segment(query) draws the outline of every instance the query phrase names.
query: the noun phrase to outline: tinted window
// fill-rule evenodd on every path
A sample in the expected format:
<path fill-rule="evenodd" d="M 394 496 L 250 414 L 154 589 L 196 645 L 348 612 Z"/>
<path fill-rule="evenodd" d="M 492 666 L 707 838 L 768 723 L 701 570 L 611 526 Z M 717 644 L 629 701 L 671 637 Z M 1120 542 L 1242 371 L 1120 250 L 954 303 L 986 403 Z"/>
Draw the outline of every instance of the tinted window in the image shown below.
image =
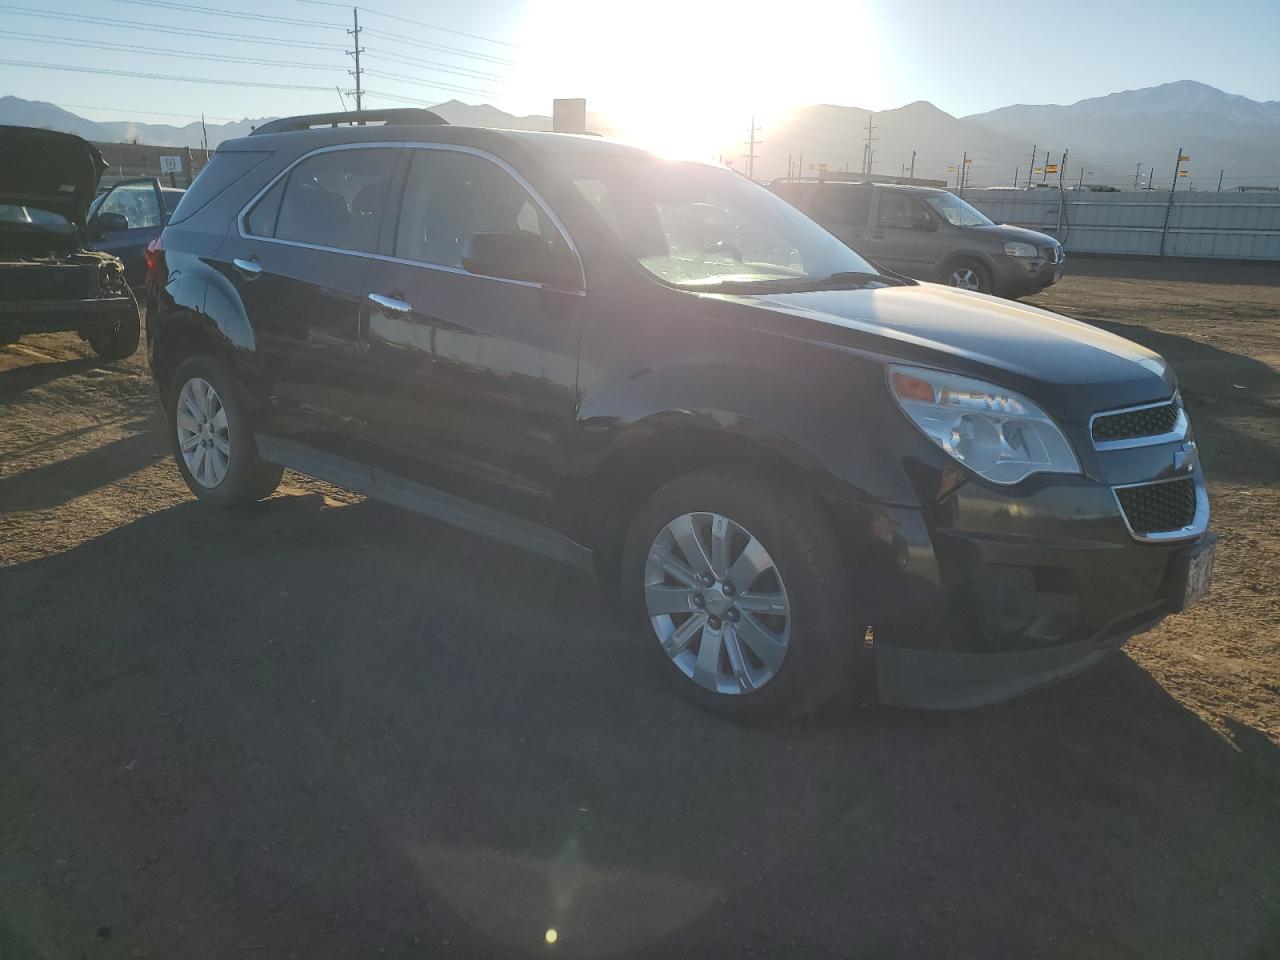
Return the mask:
<path fill-rule="evenodd" d="M 156 227 L 161 226 L 162 212 L 156 189 L 150 182 L 121 184 L 108 193 L 97 209 L 98 214 L 115 213 L 125 216 L 129 229 Z"/>
<path fill-rule="evenodd" d="M 929 217 L 925 210 L 909 196 L 902 193 L 886 191 L 881 195 L 878 217 L 879 226 L 910 229 L 916 221 L 930 222 Z"/>
<path fill-rule="evenodd" d="M 384 204 L 397 159 L 396 149 L 345 149 L 318 154 L 303 161 L 292 169 L 285 184 L 274 234 L 279 239 L 349 250 L 373 251 L 376 247 Z"/>
<path fill-rule="evenodd" d="M 285 177 L 276 182 L 266 194 L 254 205 L 246 219 L 246 232 L 251 235 L 263 237 L 274 237 L 277 217 L 286 182 Z"/>
<path fill-rule="evenodd" d="M 870 188 L 824 185 L 819 187 L 810 212 L 819 222 L 858 227 L 864 227 L 869 213 L 872 192 Z"/>
<path fill-rule="evenodd" d="M 551 242 L 559 242 L 559 233 L 525 189 L 498 165 L 482 157 L 451 150 L 417 149 L 414 155 L 407 179 L 396 237 L 395 256 L 438 265 L 460 267 L 468 239 L 475 233 L 524 231 L 535 234 Z"/>
<path fill-rule="evenodd" d="M 187 219 L 271 154 L 266 152 L 218 151 L 198 174 L 191 185 L 182 196 L 169 221 L 175 223 Z"/>

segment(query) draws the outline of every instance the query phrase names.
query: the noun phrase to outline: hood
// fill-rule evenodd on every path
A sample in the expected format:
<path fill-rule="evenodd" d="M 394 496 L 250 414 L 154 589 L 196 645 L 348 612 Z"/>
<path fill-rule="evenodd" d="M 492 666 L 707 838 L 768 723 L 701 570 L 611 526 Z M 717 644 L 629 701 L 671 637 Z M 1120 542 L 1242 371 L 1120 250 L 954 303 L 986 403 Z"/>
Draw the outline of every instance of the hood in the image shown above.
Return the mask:
<path fill-rule="evenodd" d="M 977 226 L 965 228 L 1002 241 L 1018 241 L 1032 244 L 1038 247 L 1059 245 L 1059 241 L 1051 235 L 1021 227 L 1005 224 L 997 224 L 989 226 Z"/>
<path fill-rule="evenodd" d="M 878 289 L 817 291 L 732 298 L 739 302 L 787 316 L 786 333 L 855 348 L 908 362 L 977 376 L 1026 394 L 1064 420 L 1083 424 L 1095 411 L 1167 399 L 1176 387 L 1175 377 L 1162 357 L 1144 347 L 1084 323 L 1022 304 L 931 283 Z"/>
<path fill-rule="evenodd" d="M 0 203 L 37 208 L 62 215 L 76 225 L 83 225 L 100 177 L 107 165 L 98 149 L 88 142 L 74 135 L 28 127 L 0 126 Z"/>

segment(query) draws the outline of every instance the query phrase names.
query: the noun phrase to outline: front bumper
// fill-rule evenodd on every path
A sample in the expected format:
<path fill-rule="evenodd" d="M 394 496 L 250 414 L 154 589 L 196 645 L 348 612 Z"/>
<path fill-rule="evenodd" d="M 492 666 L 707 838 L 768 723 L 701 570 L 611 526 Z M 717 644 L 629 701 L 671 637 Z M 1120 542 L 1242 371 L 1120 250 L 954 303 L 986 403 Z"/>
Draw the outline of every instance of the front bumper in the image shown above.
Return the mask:
<path fill-rule="evenodd" d="M 1024 296 L 1033 294 L 1046 288 L 1060 279 L 1065 260 L 1065 254 L 1056 262 L 1044 257 L 1022 258 L 1005 256 L 996 258 L 993 281 L 997 293 L 1006 296 Z"/>
<path fill-rule="evenodd" d="M 1010 489 L 966 481 L 928 508 L 884 507 L 875 509 L 869 528 L 878 554 L 872 616 L 879 700 L 888 704 L 930 709 L 967 708 L 1008 699 L 1087 669 L 1182 606 L 1184 556 L 1214 536 L 1206 531 L 1208 515 L 1180 540 L 1141 542 L 1130 532 L 1110 485 L 1083 477 L 1034 478 Z M 1197 465 L 1193 474 L 1201 490 L 1204 481 Z"/>
<path fill-rule="evenodd" d="M 6 335 L 17 336 L 39 333 L 74 331 L 86 337 L 113 332 L 119 328 L 122 321 L 138 317 L 138 306 L 131 294 L 121 296 L 76 300 L 38 301 L 0 301 L 0 331 Z"/>

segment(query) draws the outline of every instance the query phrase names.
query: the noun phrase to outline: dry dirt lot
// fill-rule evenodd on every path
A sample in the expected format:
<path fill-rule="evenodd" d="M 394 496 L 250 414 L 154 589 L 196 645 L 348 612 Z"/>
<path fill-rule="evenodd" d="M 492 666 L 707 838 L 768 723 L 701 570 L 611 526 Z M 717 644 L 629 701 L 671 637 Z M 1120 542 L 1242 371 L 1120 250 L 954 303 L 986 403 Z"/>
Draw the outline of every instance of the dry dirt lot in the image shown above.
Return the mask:
<path fill-rule="evenodd" d="M 958 714 L 911 714 L 848 701 L 820 717 L 778 730 L 739 729 L 682 704 L 647 671 L 636 641 L 579 575 L 293 476 L 269 502 L 221 514 L 195 505 L 171 464 L 143 359 L 104 365 L 72 336 L 35 337 L 0 349 L 0 958 L 671 957 L 1280 958 L 1280 304 L 1280 270 L 1076 262 L 1070 277 L 1032 301 L 1115 329 L 1162 352 L 1180 371 L 1210 479 L 1220 558 L 1211 599 L 1148 633 L 1089 674 L 1009 704 Z"/>

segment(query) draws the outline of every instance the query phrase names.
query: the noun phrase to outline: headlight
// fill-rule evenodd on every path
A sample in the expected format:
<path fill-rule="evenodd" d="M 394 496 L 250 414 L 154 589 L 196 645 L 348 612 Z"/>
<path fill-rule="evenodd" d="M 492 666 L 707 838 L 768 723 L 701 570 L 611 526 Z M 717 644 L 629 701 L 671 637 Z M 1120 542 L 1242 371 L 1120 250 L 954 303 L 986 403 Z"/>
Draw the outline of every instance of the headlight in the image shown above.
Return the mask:
<path fill-rule="evenodd" d="M 1031 258 L 1038 256 L 1038 250 L 1034 245 L 1020 242 L 1004 242 L 1004 249 L 1005 254 L 1012 257 Z"/>
<path fill-rule="evenodd" d="M 1073 448 L 1053 419 L 1027 398 L 996 385 L 935 370 L 893 365 L 888 367 L 888 384 L 901 409 L 925 435 L 965 466 L 986 479 L 999 484 L 1015 484 L 1034 473 L 1081 473 Z"/>

